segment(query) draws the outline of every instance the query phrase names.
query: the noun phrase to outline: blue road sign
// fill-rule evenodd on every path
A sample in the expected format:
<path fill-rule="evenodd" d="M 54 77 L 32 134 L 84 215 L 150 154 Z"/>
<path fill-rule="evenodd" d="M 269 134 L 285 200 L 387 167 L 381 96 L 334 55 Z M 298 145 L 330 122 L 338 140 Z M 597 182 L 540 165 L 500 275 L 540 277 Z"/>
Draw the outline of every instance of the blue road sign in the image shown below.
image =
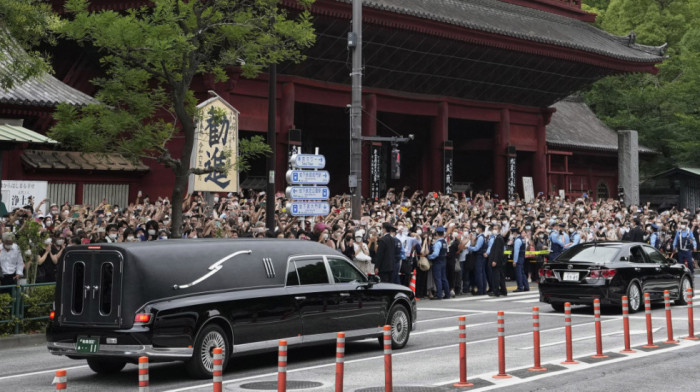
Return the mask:
<path fill-rule="evenodd" d="M 290 163 L 293 168 L 306 169 L 323 169 L 326 163 L 325 156 L 321 155 L 307 154 L 295 154 L 290 157 Z"/>
<path fill-rule="evenodd" d="M 328 171 L 322 170 L 317 171 L 299 170 L 288 170 L 286 173 L 286 179 L 289 184 L 298 185 L 324 185 L 328 184 L 330 180 L 330 176 Z"/>
<path fill-rule="evenodd" d="M 329 188 L 325 187 L 314 187 L 296 186 L 286 187 L 286 194 L 287 198 L 295 200 L 328 200 L 330 196 Z"/>
<path fill-rule="evenodd" d="M 330 207 L 329 203 L 325 202 L 295 202 L 290 203 L 289 210 L 293 216 L 305 216 L 324 215 L 328 215 L 330 212 Z"/>

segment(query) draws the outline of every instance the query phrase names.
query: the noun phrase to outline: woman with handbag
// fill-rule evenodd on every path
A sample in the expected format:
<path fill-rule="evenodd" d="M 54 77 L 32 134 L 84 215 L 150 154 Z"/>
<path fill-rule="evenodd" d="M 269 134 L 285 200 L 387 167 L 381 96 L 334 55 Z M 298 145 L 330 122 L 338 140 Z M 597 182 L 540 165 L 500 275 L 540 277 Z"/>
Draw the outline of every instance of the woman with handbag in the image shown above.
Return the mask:
<path fill-rule="evenodd" d="M 417 254 L 418 260 L 417 264 L 416 289 L 416 298 L 423 298 L 428 297 L 429 292 L 428 287 L 429 282 L 432 281 L 432 273 L 430 270 L 430 265 L 426 257 L 429 253 L 428 245 L 429 239 L 422 237 L 422 230 L 418 229 L 415 234 L 417 239 L 421 242 L 421 251 Z"/>

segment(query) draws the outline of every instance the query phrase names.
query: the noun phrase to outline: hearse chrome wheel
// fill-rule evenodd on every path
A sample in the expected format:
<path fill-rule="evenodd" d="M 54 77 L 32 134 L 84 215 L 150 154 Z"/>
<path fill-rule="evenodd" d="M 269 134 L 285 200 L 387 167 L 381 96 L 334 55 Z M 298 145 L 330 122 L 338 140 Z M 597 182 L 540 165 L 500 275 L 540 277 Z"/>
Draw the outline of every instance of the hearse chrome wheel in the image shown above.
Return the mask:
<path fill-rule="evenodd" d="M 629 310 L 630 313 L 635 313 L 640 309 L 642 301 L 641 291 L 638 284 L 634 283 L 631 283 L 627 291 Z"/>
<path fill-rule="evenodd" d="M 392 308 L 389 319 L 391 327 L 391 331 L 392 349 L 401 349 L 406 345 L 410 334 L 410 319 L 408 312 L 404 306 L 398 305 Z"/>
<path fill-rule="evenodd" d="M 228 361 L 229 346 L 227 338 L 224 332 L 219 326 L 211 324 L 203 328 L 200 332 L 195 343 L 192 358 L 185 363 L 188 371 L 193 377 L 206 378 L 211 377 L 213 372 L 213 350 L 218 347 L 222 348 L 223 360 L 223 369 L 225 369 Z"/>

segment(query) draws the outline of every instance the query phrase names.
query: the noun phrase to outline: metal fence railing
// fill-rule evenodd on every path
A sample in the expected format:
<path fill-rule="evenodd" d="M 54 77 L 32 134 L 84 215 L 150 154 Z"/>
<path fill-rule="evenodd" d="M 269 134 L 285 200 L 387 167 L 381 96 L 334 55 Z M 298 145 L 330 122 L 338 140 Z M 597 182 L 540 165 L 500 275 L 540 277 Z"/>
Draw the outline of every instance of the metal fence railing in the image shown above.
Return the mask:
<path fill-rule="evenodd" d="M 54 298 L 55 282 L 48 283 L 23 284 L 0 286 L 0 334 L 10 332 L 17 334 L 26 329 L 32 329 L 41 325 L 43 321 L 48 320 Z"/>

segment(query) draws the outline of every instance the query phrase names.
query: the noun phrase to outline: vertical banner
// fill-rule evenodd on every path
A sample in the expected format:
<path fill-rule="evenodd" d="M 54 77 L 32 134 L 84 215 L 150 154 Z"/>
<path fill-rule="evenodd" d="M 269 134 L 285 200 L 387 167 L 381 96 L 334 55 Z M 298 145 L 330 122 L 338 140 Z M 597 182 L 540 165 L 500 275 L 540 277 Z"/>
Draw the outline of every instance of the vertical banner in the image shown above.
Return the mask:
<path fill-rule="evenodd" d="M 229 162 L 235 162 L 238 155 L 238 122 L 239 112 L 221 97 L 217 95 L 197 105 L 198 115 L 196 119 L 196 127 L 194 145 L 191 161 L 191 167 L 199 169 L 211 169 L 225 165 Z M 200 191 L 211 192 L 239 192 L 239 178 L 237 170 L 231 169 L 226 173 L 215 171 L 199 175 L 190 174 L 189 187 L 190 192 Z"/>
<path fill-rule="evenodd" d="M 288 146 L 288 169 L 292 169 L 291 158 L 293 155 L 302 154 L 301 148 L 302 138 L 300 129 L 290 129 L 288 135 L 289 135 Z"/>
<path fill-rule="evenodd" d="M 516 174 L 517 170 L 516 163 L 516 151 L 515 146 L 508 146 L 507 163 L 507 200 L 514 200 L 516 196 Z"/>
<path fill-rule="evenodd" d="M 381 170 L 381 144 L 378 145 L 373 143 L 370 148 L 370 198 L 377 200 L 380 196 Z"/>
<path fill-rule="evenodd" d="M 448 140 L 444 142 L 444 149 L 443 147 L 444 156 L 443 160 L 444 164 L 444 190 L 445 194 L 449 195 L 453 192 L 454 176 L 453 144 L 453 142 Z"/>
<path fill-rule="evenodd" d="M 526 203 L 530 203 L 534 201 L 535 197 L 534 195 L 534 191 L 533 178 L 531 177 L 524 177 L 522 178 L 523 184 L 523 188 L 524 198 Z"/>

